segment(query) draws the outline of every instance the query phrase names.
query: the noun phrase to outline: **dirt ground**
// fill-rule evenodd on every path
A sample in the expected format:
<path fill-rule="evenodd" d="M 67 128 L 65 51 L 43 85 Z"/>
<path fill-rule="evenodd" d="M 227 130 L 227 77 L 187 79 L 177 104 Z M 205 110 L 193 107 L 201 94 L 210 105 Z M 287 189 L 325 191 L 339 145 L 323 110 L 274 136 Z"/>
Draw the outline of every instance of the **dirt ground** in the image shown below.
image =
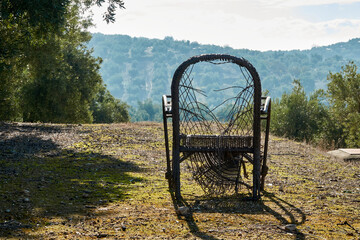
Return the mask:
<path fill-rule="evenodd" d="M 0 123 L 0 238 L 5 239 L 209 239 L 360 239 L 360 162 L 347 162 L 332 158 L 324 152 L 307 145 L 272 136 L 270 140 L 269 153 L 269 173 L 266 179 L 265 190 L 260 201 L 244 201 L 236 196 L 222 197 L 211 197 L 204 195 L 201 189 L 192 179 L 186 164 L 182 163 L 182 194 L 187 205 L 187 213 L 182 215 L 172 199 L 165 176 L 166 166 L 162 124 L 158 123 L 132 123 L 101 125 L 65 125 L 14 123 Z"/>

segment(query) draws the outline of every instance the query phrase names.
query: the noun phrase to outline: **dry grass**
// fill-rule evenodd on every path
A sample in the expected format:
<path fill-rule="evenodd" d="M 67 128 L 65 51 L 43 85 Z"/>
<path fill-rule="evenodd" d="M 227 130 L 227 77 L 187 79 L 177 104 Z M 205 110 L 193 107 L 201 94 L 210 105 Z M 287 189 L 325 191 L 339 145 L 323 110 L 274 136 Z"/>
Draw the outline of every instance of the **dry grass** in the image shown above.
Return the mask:
<path fill-rule="evenodd" d="M 15 239 L 180 239 L 188 238 L 193 239 L 360 239 L 360 162 L 345 162 L 333 159 L 322 152 L 302 143 L 296 143 L 282 138 L 272 137 L 270 144 L 269 172 L 266 183 L 266 189 L 260 202 L 243 201 L 233 197 L 221 198 L 207 197 L 202 194 L 201 190 L 191 179 L 191 175 L 183 167 L 183 196 L 191 211 L 187 216 L 177 216 L 165 177 L 165 159 L 162 126 L 157 123 L 120 124 L 108 125 L 62 125 L 1 123 L 0 128 L 0 238 Z"/>

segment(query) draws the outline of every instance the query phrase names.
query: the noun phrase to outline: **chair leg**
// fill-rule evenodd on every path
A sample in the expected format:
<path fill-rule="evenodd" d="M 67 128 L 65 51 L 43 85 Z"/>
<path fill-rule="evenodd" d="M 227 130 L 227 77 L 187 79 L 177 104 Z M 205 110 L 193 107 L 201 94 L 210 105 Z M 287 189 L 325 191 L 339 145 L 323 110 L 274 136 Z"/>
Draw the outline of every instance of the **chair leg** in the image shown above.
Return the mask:
<path fill-rule="evenodd" d="M 179 200 L 181 199 L 180 182 L 180 166 L 179 159 L 174 159 L 173 164 L 173 182 L 174 186 L 175 194 L 176 199 Z"/>
<path fill-rule="evenodd" d="M 264 165 L 262 167 L 261 174 L 260 185 L 261 183 L 260 188 L 260 190 L 263 191 L 264 189 L 265 182 L 265 178 L 268 172 L 268 166 Z"/>
<path fill-rule="evenodd" d="M 260 151 L 256 151 L 255 153 L 254 151 L 254 155 L 253 172 L 253 200 L 257 200 L 260 199 L 260 190 L 261 186 L 260 181 Z"/>

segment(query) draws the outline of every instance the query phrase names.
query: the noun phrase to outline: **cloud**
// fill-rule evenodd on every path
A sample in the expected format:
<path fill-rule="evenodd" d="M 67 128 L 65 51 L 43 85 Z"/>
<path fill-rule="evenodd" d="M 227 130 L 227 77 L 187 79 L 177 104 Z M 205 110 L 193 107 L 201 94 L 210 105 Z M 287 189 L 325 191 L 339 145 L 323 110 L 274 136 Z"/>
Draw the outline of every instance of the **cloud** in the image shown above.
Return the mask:
<path fill-rule="evenodd" d="M 275 7 L 295 7 L 304 6 L 319 5 L 338 4 L 347 4 L 356 3 L 360 2 L 359 0 L 341 0 L 341 2 L 338 0 L 257 0 L 260 2 L 265 5 L 267 5 Z"/>
<path fill-rule="evenodd" d="M 257 30 L 263 33 L 261 35 L 265 41 L 268 40 L 267 44 L 264 44 L 262 50 L 277 49 L 285 50 L 296 49 L 308 49 L 315 45 L 321 46 L 343 41 L 347 41 L 352 38 L 360 37 L 360 20 L 356 20 L 338 19 L 324 22 L 314 23 L 299 19 L 294 18 L 290 19 L 279 18 L 266 22 Z"/>
<path fill-rule="evenodd" d="M 301 6 L 294 9 L 294 16 L 305 19 L 309 21 L 316 22 L 327 21 L 335 19 L 360 19 L 359 11 L 360 9 L 360 2 L 349 4 L 331 4 L 323 5 Z"/>
<path fill-rule="evenodd" d="M 163 39 L 166 36 L 171 36 L 178 40 L 188 40 L 206 44 L 227 45 L 236 48 L 246 48 L 260 50 L 275 50 L 306 49 L 310 48 L 314 45 L 326 45 L 341 41 L 346 41 L 352 38 L 360 37 L 360 19 L 349 19 L 342 15 L 337 15 L 337 18 L 325 17 L 314 21 L 308 16 L 300 14 L 296 10 L 301 9 L 300 5 L 314 3 L 328 4 L 336 1 L 328 0 L 304 0 L 300 1 L 290 0 L 224 0 L 220 1 L 210 0 L 200 0 L 196 1 L 190 0 L 158 0 L 154 1 L 142 0 L 134 0 L 126 2 L 126 10 L 118 11 L 116 23 L 108 25 L 101 20 L 101 14 L 95 12 L 95 21 L 98 26 L 93 32 L 100 32 L 108 34 L 125 34 L 133 36 Z M 322 8 L 314 8 L 314 14 L 319 15 L 317 11 L 322 11 Z M 356 2 L 360 1 L 343 0 L 342 2 Z M 358 3 L 353 6 L 360 6 Z M 332 13 L 326 16 L 333 16 Z M 99 13 L 99 9 L 94 9 Z"/>

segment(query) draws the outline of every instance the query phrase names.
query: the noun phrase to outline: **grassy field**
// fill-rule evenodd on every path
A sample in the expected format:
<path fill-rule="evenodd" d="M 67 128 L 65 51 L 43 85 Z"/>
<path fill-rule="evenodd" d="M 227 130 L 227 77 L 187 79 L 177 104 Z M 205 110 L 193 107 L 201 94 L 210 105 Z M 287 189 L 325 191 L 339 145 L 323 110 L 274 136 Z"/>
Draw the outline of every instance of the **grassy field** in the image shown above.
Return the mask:
<path fill-rule="evenodd" d="M 165 175 L 166 167 L 162 125 L 157 123 L 135 123 L 104 125 L 62 125 L 40 124 L 0 123 L 0 238 L 7 239 L 206 239 L 360 239 L 360 162 L 346 162 L 330 158 L 327 154 L 302 143 L 298 143 L 277 137 L 271 137 L 270 145 L 269 170 L 262 199 L 257 202 L 239 200 L 236 196 L 224 197 L 208 197 L 203 194 L 201 188 L 191 180 L 191 174 L 184 163 L 182 174 L 183 196 L 191 211 L 186 216 L 178 215 L 168 189 L 168 184 Z"/>

